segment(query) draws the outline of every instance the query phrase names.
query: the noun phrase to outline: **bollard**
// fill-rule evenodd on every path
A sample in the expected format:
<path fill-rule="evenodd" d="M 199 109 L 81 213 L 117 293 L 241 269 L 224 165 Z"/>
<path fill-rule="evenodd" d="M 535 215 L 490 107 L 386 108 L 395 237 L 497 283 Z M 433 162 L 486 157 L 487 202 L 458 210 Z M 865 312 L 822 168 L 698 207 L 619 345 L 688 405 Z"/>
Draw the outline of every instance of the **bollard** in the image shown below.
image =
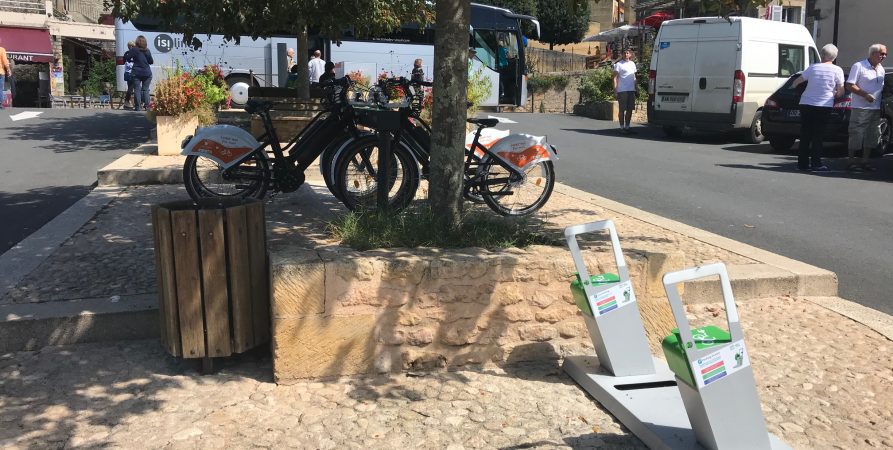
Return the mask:
<path fill-rule="evenodd" d="M 613 222 L 608 220 L 578 225 L 570 226 L 565 229 L 565 237 L 578 273 L 577 278 L 570 284 L 576 303 L 581 310 L 592 340 L 600 364 L 615 376 L 648 375 L 654 373 L 655 369 L 653 359 L 650 353 L 632 285 Z M 618 275 L 610 274 L 589 275 L 576 238 L 578 234 L 604 230 L 609 232 Z"/>
<path fill-rule="evenodd" d="M 726 267 L 721 262 L 666 274 L 662 279 L 678 328 L 662 342 L 662 346 L 670 369 L 675 373 L 678 389 L 692 428 L 699 443 L 708 449 L 767 449 L 772 447 L 761 409 L 750 362 L 738 316 Z M 720 277 L 727 318 L 728 332 L 712 325 L 692 331 L 676 286 L 680 283 L 716 275 Z"/>

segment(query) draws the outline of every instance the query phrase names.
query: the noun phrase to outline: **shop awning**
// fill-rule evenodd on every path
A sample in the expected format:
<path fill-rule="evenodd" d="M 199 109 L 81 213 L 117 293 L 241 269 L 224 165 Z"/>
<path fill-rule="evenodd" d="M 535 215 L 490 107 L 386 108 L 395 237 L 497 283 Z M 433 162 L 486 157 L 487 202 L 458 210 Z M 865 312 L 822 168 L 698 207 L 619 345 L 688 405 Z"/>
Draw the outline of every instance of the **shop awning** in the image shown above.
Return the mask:
<path fill-rule="evenodd" d="M 10 58 L 17 62 L 53 63 L 53 54 L 53 49 L 49 31 L 45 29 L 13 27 L 0 27 L 0 46 L 5 48 Z"/>

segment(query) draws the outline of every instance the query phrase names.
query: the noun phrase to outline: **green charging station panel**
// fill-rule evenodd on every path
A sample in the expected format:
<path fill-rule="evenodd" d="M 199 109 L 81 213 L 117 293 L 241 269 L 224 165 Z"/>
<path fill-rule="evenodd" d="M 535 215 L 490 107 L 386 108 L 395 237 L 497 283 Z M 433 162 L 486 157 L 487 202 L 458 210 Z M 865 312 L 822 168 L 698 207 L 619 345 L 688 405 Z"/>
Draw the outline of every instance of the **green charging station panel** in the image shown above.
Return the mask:
<path fill-rule="evenodd" d="M 571 290 L 576 304 L 581 311 L 589 316 L 593 316 L 593 314 L 588 301 L 587 300 L 585 292 L 581 283 L 579 274 L 576 274 L 576 278 L 571 283 Z M 599 286 L 613 283 L 617 283 L 621 281 L 619 276 L 611 273 L 606 273 L 604 274 L 596 274 L 590 276 L 590 284 L 594 286 Z"/>
<path fill-rule="evenodd" d="M 663 339 L 662 343 L 662 347 L 668 366 L 679 378 L 687 383 L 691 386 L 696 386 L 681 340 L 678 328 L 672 330 L 672 334 Z M 692 334 L 695 345 L 697 349 L 701 350 L 731 342 L 731 335 L 726 331 L 713 325 L 709 325 L 700 328 L 692 329 Z"/>

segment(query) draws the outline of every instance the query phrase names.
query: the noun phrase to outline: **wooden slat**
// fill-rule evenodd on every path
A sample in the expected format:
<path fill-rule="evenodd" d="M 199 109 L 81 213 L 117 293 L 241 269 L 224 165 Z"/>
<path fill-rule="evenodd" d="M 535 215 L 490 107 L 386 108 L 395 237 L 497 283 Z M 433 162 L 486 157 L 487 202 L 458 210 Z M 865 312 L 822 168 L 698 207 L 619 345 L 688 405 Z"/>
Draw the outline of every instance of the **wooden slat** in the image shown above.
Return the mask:
<path fill-rule="evenodd" d="M 180 331 L 182 343 L 183 356 L 187 358 L 196 358 L 206 356 L 205 347 L 205 338 L 201 299 L 200 270 L 196 224 L 196 214 L 194 210 L 171 211 L 174 252 L 176 286 L 180 323 Z"/>
<path fill-rule="evenodd" d="M 198 211 L 199 239 L 201 252 L 202 270 L 203 302 L 207 342 L 207 355 L 213 357 L 220 357 L 232 355 L 232 351 L 229 320 L 229 306 L 226 269 L 223 211 L 215 208 Z"/>
<path fill-rule="evenodd" d="M 228 257 L 230 302 L 232 309 L 233 351 L 239 353 L 243 352 L 253 347 L 253 342 L 251 306 L 250 265 L 249 259 L 248 228 L 246 222 L 246 208 L 241 207 L 226 208 L 226 238 Z"/>
<path fill-rule="evenodd" d="M 159 294 L 159 312 L 162 340 L 162 344 L 172 356 L 182 356 L 179 328 L 179 314 L 177 306 L 177 294 L 174 273 L 175 273 L 172 242 L 171 218 L 170 210 L 156 205 L 153 209 L 153 226 L 155 237 L 155 254 L 156 260 L 157 286 Z"/>
<path fill-rule="evenodd" d="M 246 205 L 249 234 L 248 240 L 249 244 L 250 274 L 254 341 L 253 347 L 269 341 L 270 326 L 269 291 L 269 284 L 267 267 L 266 230 L 263 204 L 259 201 Z"/>

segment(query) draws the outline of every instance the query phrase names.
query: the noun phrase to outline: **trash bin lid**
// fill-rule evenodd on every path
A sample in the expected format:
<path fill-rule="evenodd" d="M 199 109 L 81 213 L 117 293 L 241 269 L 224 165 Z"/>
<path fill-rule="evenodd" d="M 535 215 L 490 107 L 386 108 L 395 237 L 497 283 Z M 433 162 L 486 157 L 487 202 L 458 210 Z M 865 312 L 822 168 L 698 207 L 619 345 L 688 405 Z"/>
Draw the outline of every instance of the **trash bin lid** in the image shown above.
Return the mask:
<path fill-rule="evenodd" d="M 590 316 L 593 315 L 584 291 L 581 285 L 581 280 L 579 274 L 577 273 L 575 278 L 571 283 L 571 288 L 575 302 L 579 309 L 586 314 Z M 620 282 L 620 278 L 618 275 L 611 273 L 605 273 L 603 274 L 594 274 L 590 276 L 590 285 L 597 286 Z"/>

